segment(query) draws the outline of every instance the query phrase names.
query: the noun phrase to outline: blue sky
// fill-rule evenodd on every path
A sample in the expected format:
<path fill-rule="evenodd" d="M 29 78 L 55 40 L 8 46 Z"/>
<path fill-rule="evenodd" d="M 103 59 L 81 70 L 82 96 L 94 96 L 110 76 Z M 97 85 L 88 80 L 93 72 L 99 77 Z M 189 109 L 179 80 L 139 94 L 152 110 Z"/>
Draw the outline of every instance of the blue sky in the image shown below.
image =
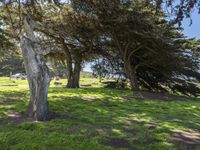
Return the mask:
<path fill-rule="evenodd" d="M 184 31 L 183 31 L 185 35 L 191 38 L 194 37 L 197 39 L 200 39 L 200 14 L 196 13 L 198 12 L 196 11 L 192 13 L 192 24 L 190 27 L 190 19 L 184 19 L 183 23 L 182 24 L 183 29 L 184 27 Z"/>
<path fill-rule="evenodd" d="M 83 69 L 83 71 L 90 72 L 92 72 L 91 68 L 91 64 L 89 63 L 85 64 L 85 65 Z"/>
<path fill-rule="evenodd" d="M 200 39 L 200 14 L 196 13 L 198 12 L 196 11 L 192 13 L 192 25 L 190 25 L 190 19 L 184 19 L 184 21 L 182 23 L 182 27 L 184 28 L 183 32 L 187 37 L 192 38 Z M 91 65 L 89 64 L 90 63 L 86 64 L 83 70 L 88 72 L 92 72 L 91 68 L 90 70 Z"/>

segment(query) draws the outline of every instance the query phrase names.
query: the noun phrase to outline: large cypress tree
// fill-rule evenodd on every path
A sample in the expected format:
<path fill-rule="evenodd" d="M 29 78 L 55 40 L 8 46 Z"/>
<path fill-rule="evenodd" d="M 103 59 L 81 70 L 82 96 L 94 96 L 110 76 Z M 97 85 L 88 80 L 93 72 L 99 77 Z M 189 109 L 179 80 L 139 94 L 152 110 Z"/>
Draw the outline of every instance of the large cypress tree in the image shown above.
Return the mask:
<path fill-rule="evenodd" d="M 198 86 L 193 82 L 199 82 L 198 64 L 198 60 L 194 52 L 192 47 L 188 47 L 185 45 L 193 45 L 182 35 L 180 30 L 166 20 L 163 12 L 159 10 L 155 11 L 157 6 L 145 1 L 117 1 L 119 0 L 108 1 L 74 0 L 74 6 L 78 12 L 83 12 L 86 14 L 96 16 L 99 26 L 97 26 L 97 31 L 101 33 L 105 40 L 107 40 L 107 49 L 112 49 L 113 52 L 118 54 L 123 62 L 126 75 L 130 80 L 131 86 L 133 91 L 139 90 L 141 86 L 153 91 L 166 91 L 181 92 L 184 94 L 191 94 L 196 95 L 199 90 Z M 105 43 L 99 41 L 103 44 Z"/>

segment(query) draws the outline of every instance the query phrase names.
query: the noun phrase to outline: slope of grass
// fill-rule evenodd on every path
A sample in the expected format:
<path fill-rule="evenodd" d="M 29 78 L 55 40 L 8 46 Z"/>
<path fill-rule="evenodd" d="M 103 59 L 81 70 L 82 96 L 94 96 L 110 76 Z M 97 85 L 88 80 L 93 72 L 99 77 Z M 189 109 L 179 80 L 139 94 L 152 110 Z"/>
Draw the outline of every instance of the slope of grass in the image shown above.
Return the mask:
<path fill-rule="evenodd" d="M 151 99 L 141 100 L 137 99 L 127 100 L 122 97 L 132 94 L 129 90 L 122 90 L 106 89 L 96 85 L 92 87 L 85 87 L 78 89 L 67 89 L 60 87 L 55 87 L 52 85 L 49 90 L 49 103 L 50 111 L 56 114 L 50 121 L 42 122 L 25 122 L 20 124 L 12 122 L 6 125 L 0 125 L 0 149 L 5 150 L 26 150 L 27 148 L 31 150 L 96 150 L 117 149 L 115 148 L 123 149 L 154 150 L 171 150 L 175 149 L 174 145 L 170 142 L 169 137 L 175 129 L 190 130 L 200 129 L 200 104 L 198 99 L 191 101 L 187 100 L 181 101 L 176 100 L 172 101 L 150 100 Z M 23 85 L 18 87 L 0 86 L 0 100 L 13 100 L 13 103 L 0 103 L 0 118 L 6 118 L 10 112 L 25 112 L 28 104 L 29 96 L 28 85 Z M 97 82 L 90 79 L 85 79 L 83 78 L 81 82 L 86 83 Z M 5 78 L 0 78 L 0 83 L 4 83 L 7 82 Z M 19 84 L 26 84 L 26 81 L 22 81 L 18 80 Z M 64 84 L 65 80 L 62 81 Z"/>

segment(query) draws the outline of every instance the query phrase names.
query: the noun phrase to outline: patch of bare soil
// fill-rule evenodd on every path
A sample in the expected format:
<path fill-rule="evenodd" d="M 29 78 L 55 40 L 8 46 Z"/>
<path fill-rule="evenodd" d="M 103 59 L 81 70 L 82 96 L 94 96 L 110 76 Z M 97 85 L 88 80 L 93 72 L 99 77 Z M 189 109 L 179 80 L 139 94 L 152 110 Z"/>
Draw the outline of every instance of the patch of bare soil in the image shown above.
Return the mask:
<path fill-rule="evenodd" d="M 5 125 L 11 123 L 15 123 L 19 124 L 25 122 L 30 122 L 35 121 L 31 118 L 29 118 L 27 114 L 23 113 L 15 112 L 11 112 L 13 113 L 9 113 L 7 118 L 3 119 L 0 119 L 0 125 Z"/>
<path fill-rule="evenodd" d="M 130 142 L 125 138 L 108 138 L 102 141 L 103 146 L 104 145 L 109 146 L 116 148 L 125 148 L 130 149 L 130 148 L 133 150 L 133 148 L 131 148 L 131 146 Z"/>
<path fill-rule="evenodd" d="M 151 92 L 142 91 L 138 92 L 135 92 L 133 95 L 121 97 L 127 100 L 140 99 L 151 99 L 166 100 L 183 100 L 187 98 L 188 100 L 188 97 L 183 96 L 179 96 L 173 95 L 166 93 L 157 93 Z"/>
<path fill-rule="evenodd" d="M 10 123 L 14 123 L 18 124 L 26 122 L 31 122 L 36 121 L 32 118 L 28 117 L 28 115 L 26 113 L 22 112 L 11 112 L 13 113 L 9 113 L 7 116 L 9 117 L 0 119 L 0 125 L 5 125 Z M 48 119 L 51 120 L 56 118 L 57 119 L 65 119 L 70 117 L 69 113 L 67 112 L 49 112 L 49 114 Z"/>
<path fill-rule="evenodd" d="M 175 131 L 172 135 L 170 139 L 171 142 L 176 146 L 177 150 L 195 150 L 199 145 L 200 147 L 200 132 L 196 131 L 188 131 L 178 130 L 176 131 Z"/>

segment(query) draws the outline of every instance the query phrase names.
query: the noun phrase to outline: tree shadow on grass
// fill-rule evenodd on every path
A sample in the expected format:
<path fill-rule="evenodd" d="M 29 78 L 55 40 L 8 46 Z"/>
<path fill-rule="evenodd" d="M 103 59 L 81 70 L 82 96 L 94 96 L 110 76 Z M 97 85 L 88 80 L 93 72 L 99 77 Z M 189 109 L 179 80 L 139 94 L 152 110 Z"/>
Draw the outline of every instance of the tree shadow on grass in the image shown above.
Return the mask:
<path fill-rule="evenodd" d="M 27 120 L 29 120 L 25 115 L 26 108 L 28 103 L 28 94 L 27 90 L 18 91 L 14 90 L 10 90 L 6 91 L 0 91 L 0 125 L 4 125 L 7 124 L 14 122 L 12 123 L 19 123 L 23 122 Z"/>
<path fill-rule="evenodd" d="M 26 122 L 31 122 L 35 121 L 31 118 L 29 118 L 27 114 L 23 112 L 11 112 L 7 114 L 7 118 L 0 119 L 0 125 L 6 125 L 12 123 L 18 124 Z"/>
<path fill-rule="evenodd" d="M 85 130 L 84 135 L 90 135 L 96 137 L 101 137 L 102 143 L 109 145 L 113 147 L 117 146 L 116 141 L 120 144 L 119 140 L 124 141 L 128 141 L 127 145 L 125 142 L 121 142 L 125 144 L 118 145 L 119 148 L 125 148 L 129 147 L 133 148 L 137 145 L 136 147 L 142 147 L 146 142 L 146 147 L 154 147 L 151 145 L 159 145 L 159 147 L 171 146 L 170 144 L 169 137 L 173 132 L 174 127 L 175 128 L 200 129 L 200 123 L 199 119 L 200 113 L 200 104 L 195 101 L 166 101 L 142 100 L 125 101 L 127 100 L 119 101 L 112 101 L 108 100 L 113 96 L 110 96 L 108 92 L 101 93 L 101 98 L 88 96 L 79 96 L 64 97 L 59 97 L 53 96 L 54 101 L 50 99 L 50 103 L 51 109 L 56 110 L 66 110 L 71 113 L 70 121 L 75 122 L 78 124 L 86 124 L 85 128 L 80 127 L 76 128 L 76 125 L 72 125 L 72 130 L 73 132 L 75 128 L 76 133 L 80 133 Z M 94 92 L 94 96 L 97 91 L 90 92 L 84 91 L 85 95 L 90 95 Z M 62 106 L 61 108 L 57 106 Z M 73 134 L 71 131 L 70 134 Z M 86 98 L 88 97 L 88 101 Z M 112 92 L 115 93 L 116 91 Z M 165 144 L 162 143 L 169 143 Z"/>
<path fill-rule="evenodd" d="M 5 98 L 10 97 L 14 97 L 18 98 L 27 96 L 28 94 L 29 96 L 29 90 L 23 90 L 19 91 L 13 90 L 9 90 L 7 91 L 0 91 L 0 97 L 7 97 Z"/>
<path fill-rule="evenodd" d="M 175 128 L 200 129 L 200 123 L 199 119 L 200 115 L 200 104 L 195 101 L 177 101 L 139 100 L 136 99 L 130 100 L 123 99 L 122 97 L 130 94 L 130 91 L 124 91 L 99 88 L 66 89 L 56 88 L 50 88 L 49 101 L 50 110 L 53 112 L 50 121 L 41 123 L 46 127 L 41 131 L 54 132 L 70 135 L 77 137 L 81 136 L 88 139 L 100 141 L 99 143 L 116 148 L 135 149 L 140 149 L 145 147 L 147 149 L 154 149 L 158 148 L 163 149 L 172 149 L 173 147 L 169 138 Z M 13 110 L 19 110 L 21 104 L 25 109 L 27 104 L 23 101 L 16 104 L 8 104 L 13 106 Z M 11 96 L 20 97 L 20 92 L 11 92 Z M 0 111 L 7 111 L 11 108 L 2 107 Z M 3 94 L 4 98 L 9 97 L 9 92 Z M 25 117 L 20 120 L 27 121 Z M 22 123 L 16 119 L 15 122 Z M 27 96 L 25 92 L 23 96 Z"/>

